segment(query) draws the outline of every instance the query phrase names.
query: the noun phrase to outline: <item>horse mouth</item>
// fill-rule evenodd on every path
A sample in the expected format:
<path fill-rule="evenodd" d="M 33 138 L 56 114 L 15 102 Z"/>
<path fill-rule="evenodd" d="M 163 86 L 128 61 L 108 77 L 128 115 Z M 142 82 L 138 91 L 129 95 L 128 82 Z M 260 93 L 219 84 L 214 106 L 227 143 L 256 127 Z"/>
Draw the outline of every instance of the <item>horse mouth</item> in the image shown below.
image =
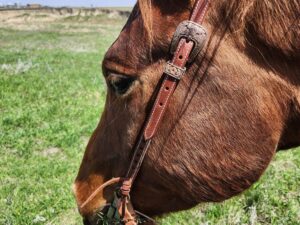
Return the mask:
<path fill-rule="evenodd" d="M 83 220 L 83 225 L 101 225 L 110 224 L 106 217 L 106 215 L 109 209 L 110 205 L 111 204 L 107 204 L 103 206 L 102 206 L 92 215 L 88 217 L 84 217 Z"/>

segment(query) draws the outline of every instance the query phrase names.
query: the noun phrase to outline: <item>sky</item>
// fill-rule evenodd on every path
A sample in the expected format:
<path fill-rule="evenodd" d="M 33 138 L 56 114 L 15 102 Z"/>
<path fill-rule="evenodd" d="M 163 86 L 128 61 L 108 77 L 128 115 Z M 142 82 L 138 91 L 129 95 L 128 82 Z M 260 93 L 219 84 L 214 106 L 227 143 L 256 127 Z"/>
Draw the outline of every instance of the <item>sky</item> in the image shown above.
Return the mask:
<path fill-rule="evenodd" d="M 24 5 L 28 4 L 29 3 L 37 3 L 48 6 L 87 6 L 85 7 L 92 6 L 97 6 L 101 7 L 110 6 L 133 6 L 136 1 L 137 0 L 0 0 L 0 5 L 11 4 L 18 3 Z"/>

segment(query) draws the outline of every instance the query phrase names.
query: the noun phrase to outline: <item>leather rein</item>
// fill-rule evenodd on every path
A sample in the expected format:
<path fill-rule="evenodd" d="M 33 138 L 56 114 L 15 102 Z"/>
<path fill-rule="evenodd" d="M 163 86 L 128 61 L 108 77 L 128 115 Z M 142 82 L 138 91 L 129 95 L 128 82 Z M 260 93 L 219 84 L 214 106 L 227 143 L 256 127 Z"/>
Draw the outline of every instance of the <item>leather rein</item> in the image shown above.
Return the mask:
<path fill-rule="evenodd" d="M 150 220 L 155 223 L 152 219 L 141 213 L 135 211 L 130 201 L 130 196 L 131 188 L 139 172 L 152 140 L 156 133 L 167 107 L 174 92 L 181 79 L 186 74 L 186 65 L 192 62 L 203 48 L 207 38 L 207 30 L 200 24 L 202 24 L 209 5 L 209 0 L 197 0 L 193 9 L 192 14 L 189 20 L 181 22 L 176 30 L 171 44 L 170 51 L 173 56 L 171 61 L 167 62 L 163 75 L 164 76 L 150 114 L 149 114 L 144 127 L 135 147 L 133 156 L 127 173 L 125 178 L 113 178 L 102 185 L 79 207 L 83 208 L 96 197 L 97 194 L 105 188 L 114 184 L 119 183 L 117 190 L 115 192 L 113 201 L 105 214 L 101 213 L 100 214 L 98 219 L 104 224 L 113 224 L 136 225 Z"/>

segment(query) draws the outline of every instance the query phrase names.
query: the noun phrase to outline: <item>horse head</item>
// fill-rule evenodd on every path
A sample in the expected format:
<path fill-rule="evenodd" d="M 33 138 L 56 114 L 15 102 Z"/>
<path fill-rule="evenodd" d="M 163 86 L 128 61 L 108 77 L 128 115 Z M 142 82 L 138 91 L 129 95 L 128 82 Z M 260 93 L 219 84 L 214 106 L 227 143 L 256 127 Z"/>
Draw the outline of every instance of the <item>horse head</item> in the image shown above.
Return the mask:
<path fill-rule="evenodd" d="M 155 216 L 191 208 L 202 202 L 219 202 L 241 193 L 257 181 L 269 164 L 277 150 L 300 145 L 300 72 L 299 61 L 300 57 L 299 28 L 298 20 L 300 9 L 300 3 L 295 0 L 285 2 L 277 0 L 267 1 L 253 1 L 221 0 L 211 1 L 204 23 L 209 35 L 207 43 L 195 60 L 188 64 L 186 73 L 171 99 L 160 127 L 149 148 L 131 193 L 131 201 L 136 209 L 150 216 Z M 170 57 L 169 51 L 173 35 L 179 23 L 190 17 L 195 1 L 169 0 L 140 0 L 134 8 L 129 19 L 117 39 L 107 52 L 103 61 L 103 74 L 108 86 L 105 108 L 100 121 L 89 142 L 74 186 L 74 190 L 80 213 L 87 218 L 91 218 L 105 206 L 113 200 L 115 185 L 108 186 L 99 192 L 88 204 L 82 205 L 95 190 L 113 177 L 124 176 L 130 163 L 133 148 L 152 104 L 166 64 Z"/>

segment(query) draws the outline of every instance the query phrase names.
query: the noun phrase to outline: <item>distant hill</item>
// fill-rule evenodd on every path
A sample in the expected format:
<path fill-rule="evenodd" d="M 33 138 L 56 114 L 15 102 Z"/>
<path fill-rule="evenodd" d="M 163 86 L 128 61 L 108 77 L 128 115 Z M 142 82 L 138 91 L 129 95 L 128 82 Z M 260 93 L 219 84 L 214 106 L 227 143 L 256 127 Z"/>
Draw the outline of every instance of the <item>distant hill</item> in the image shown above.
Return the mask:
<path fill-rule="evenodd" d="M 36 8 L 32 7 L 32 8 L 26 7 L 28 8 L 0 8 L 1 13 L 0 14 L 0 22 L 13 22 L 32 21 L 49 22 L 62 19 L 72 21 L 74 20 L 79 21 L 85 21 L 96 20 L 100 18 L 115 19 L 124 19 L 129 17 L 132 8 L 121 7 L 101 8 L 72 8 L 64 7 L 58 8 L 46 7 Z"/>
<path fill-rule="evenodd" d="M 106 14 L 118 12 L 122 16 L 129 16 L 130 13 L 132 9 L 131 7 L 97 7 L 93 8 L 85 7 L 51 7 L 43 6 L 36 4 L 34 5 L 30 5 L 26 7 L 20 7 L 16 8 L 12 7 L 0 7 L 0 11 L 39 11 L 51 13 L 55 13 L 64 14 L 66 13 L 71 14 L 81 13 L 88 14 L 86 13 L 92 14 L 96 14 L 94 15 L 101 14 L 106 13 Z"/>

